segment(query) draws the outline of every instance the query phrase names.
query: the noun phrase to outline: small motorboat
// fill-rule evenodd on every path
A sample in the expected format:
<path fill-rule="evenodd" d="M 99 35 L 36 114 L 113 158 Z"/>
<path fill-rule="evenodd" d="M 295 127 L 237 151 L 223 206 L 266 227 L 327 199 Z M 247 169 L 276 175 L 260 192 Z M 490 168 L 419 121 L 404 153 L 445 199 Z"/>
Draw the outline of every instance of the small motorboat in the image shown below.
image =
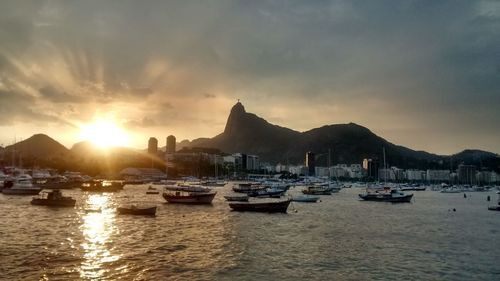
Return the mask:
<path fill-rule="evenodd" d="M 360 198 L 366 201 L 391 202 L 394 203 L 407 203 L 412 201 L 413 194 L 406 194 L 401 191 L 393 189 L 386 187 L 383 191 L 377 190 L 373 192 L 369 188 L 365 194 L 359 194 Z"/>
<path fill-rule="evenodd" d="M 58 207 L 74 207 L 76 202 L 76 200 L 70 197 L 63 196 L 61 191 L 59 190 L 53 190 L 49 192 L 43 192 L 38 196 L 40 197 L 34 197 L 31 202 L 32 205 L 38 205 Z"/>
<path fill-rule="evenodd" d="M 235 211 L 243 211 L 258 212 L 279 213 L 286 213 L 289 205 L 292 199 L 279 200 L 267 199 L 258 199 L 258 200 L 246 202 L 229 202 L 229 206 Z"/>
<path fill-rule="evenodd" d="M 296 202 L 313 203 L 318 202 L 320 199 L 320 197 L 318 196 L 302 195 L 298 195 L 300 196 L 296 196 L 292 197 L 292 201 Z"/>
<path fill-rule="evenodd" d="M 121 206 L 117 208 L 117 212 L 120 214 L 136 215 L 151 216 L 155 216 L 157 207 L 156 206 L 150 207 L 139 207 L 135 205 L 131 205 L 129 206 Z"/>
<path fill-rule="evenodd" d="M 338 190 L 327 187 L 321 186 L 310 186 L 303 190 L 302 189 L 302 193 L 309 195 L 330 195 L 333 193 L 338 192 Z"/>
<path fill-rule="evenodd" d="M 239 194 L 237 195 L 228 195 L 223 197 L 228 201 L 232 201 L 247 202 L 249 199 L 248 195 L 244 194 L 240 195 Z"/>
<path fill-rule="evenodd" d="M 162 195 L 165 200 L 170 203 L 198 204 L 211 204 L 217 192 L 200 186 L 192 185 L 194 186 L 166 186 L 164 191 Z"/>
<path fill-rule="evenodd" d="M 4 188 L 0 191 L 4 194 L 9 195 L 38 195 L 42 189 L 34 185 L 33 185 L 31 176 L 24 174 L 13 179 L 4 181 Z"/>
<path fill-rule="evenodd" d="M 498 194 L 498 199 L 497 203 L 499 204 L 491 206 L 490 207 L 489 205 L 488 210 L 496 211 L 500 211 L 500 191 L 496 193 Z"/>
<path fill-rule="evenodd" d="M 251 197 L 274 197 L 278 198 L 285 193 L 286 190 L 281 189 L 277 188 L 267 188 L 265 189 L 257 190 L 252 192 L 246 193 Z"/>

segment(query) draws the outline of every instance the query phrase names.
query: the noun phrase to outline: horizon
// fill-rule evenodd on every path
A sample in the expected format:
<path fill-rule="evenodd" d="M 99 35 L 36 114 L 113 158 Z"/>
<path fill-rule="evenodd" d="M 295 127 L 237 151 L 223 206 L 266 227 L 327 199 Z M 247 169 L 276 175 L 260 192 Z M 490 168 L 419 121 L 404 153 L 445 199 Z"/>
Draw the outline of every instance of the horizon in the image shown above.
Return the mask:
<path fill-rule="evenodd" d="M 75 143 L 90 139 L 102 146 L 125 146 L 140 149 L 146 146 L 149 137 L 156 137 L 162 147 L 167 135 L 175 135 L 179 141 L 214 136 L 223 131 L 230 108 L 240 98 L 249 111 L 265 119 L 270 123 L 301 132 L 326 125 L 356 123 L 395 144 L 440 155 L 450 155 L 470 148 L 500 153 L 500 110 L 500 61 L 498 55 L 500 31 L 496 24 L 500 18 L 500 3 L 493 1 L 388 2 L 384 1 L 363 2 L 339 1 L 315 3 L 279 2 L 244 3 L 240 2 L 187 3 L 83 2 L 6 2 L 2 3 L 0 27 L 0 68 L 3 74 L 0 80 L 0 144 L 6 146 L 37 133 L 47 134 L 69 148 Z"/>

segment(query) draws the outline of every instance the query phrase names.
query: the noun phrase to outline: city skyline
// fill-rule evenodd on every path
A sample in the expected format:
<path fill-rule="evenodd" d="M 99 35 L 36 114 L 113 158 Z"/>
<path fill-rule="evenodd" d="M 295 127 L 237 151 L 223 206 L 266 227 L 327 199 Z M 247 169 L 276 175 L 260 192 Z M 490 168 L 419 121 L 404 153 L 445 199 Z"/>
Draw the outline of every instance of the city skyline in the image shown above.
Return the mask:
<path fill-rule="evenodd" d="M 353 122 L 366 127 L 392 143 L 437 154 L 453 154 L 470 147 L 500 153 L 499 113 L 500 95 L 500 62 L 498 54 L 500 33 L 500 4 L 494 1 L 389 2 L 385 1 L 277 2 L 148 3 L 124 2 L 24 2 L 2 2 L 0 31 L 0 104 L 0 143 L 6 146 L 37 133 L 45 133 L 67 146 L 110 130 L 129 140 L 125 143 L 103 141 L 103 145 L 124 145 L 143 149 L 150 135 L 158 138 L 161 147 L 167 135 L 175 135 L 177 140 L 212 137 L 222 132 L 232 105 L 240 98 L 247 109 L 274 124 L 304 132 L 324 125 Z"/>

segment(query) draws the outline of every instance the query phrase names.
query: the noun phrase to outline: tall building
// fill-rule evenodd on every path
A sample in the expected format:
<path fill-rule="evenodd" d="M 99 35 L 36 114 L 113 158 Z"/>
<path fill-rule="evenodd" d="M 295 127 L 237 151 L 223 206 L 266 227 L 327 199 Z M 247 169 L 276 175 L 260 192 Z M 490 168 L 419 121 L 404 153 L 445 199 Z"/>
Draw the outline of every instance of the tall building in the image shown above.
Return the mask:
<path fill-rule="evenodd" d="M 476 166 L 472 165 L 466 165 L 462 164 L 458 166 L 458 179 L 460 183 L 465 184 L 474 184 L 476 181 Z"/>
<path fill-rule="evenodd" d="M 364 159 L 363 162 L 363 168 L 366 172 L 367 177 L 372 180 L 374 180 L 379 178 L 379 169 L 380 167 L 378 159 Z"/>
<path fill-rule="evenodd" d="M 156 155 L 158 151 L 158 140 L 156 138 L 152 137 L 151 136 L 148 142 L 148 153 L 154 155 Z"/>
<path fill-rule="evenodd" d="M 308 169 L 309 176 L 314 176 L 315 174 L 315 154 L 312 152 L 310 151 L 306 153 L 305 161 L 306 166 Z"/>
<path fill-rule="evenodd" d="M 171 154 L 176 152 L 176 140 L 175 136 L 171 135 L 169 135 L 166 140 L 166 152 L 167 154 Z"/>

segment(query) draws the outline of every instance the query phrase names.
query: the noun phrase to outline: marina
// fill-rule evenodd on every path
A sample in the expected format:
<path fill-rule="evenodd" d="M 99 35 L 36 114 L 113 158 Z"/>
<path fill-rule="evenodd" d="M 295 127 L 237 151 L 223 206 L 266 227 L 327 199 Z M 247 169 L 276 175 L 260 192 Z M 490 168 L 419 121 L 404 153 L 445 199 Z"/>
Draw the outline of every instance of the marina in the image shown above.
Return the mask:
<path fill-rule="evenodd" d="M 66 190 L 65 195 L 76 199 L 75 207 L 55 212 L 49 208 L 29 207 L 30 198 L 21 196 L 0 195 L 0 212 L 12 214 L 4 217 L 0 230 L 10 243 L 0 245 L 3 261 L 0 265 L 2 279 L 103 279 L 161 279 L 166 275 L 176 279 L 245 280 L 256 278 L 267 280 L 285 279 L 290 280 L 322 280 L 325 276 L 338 280 L 397 279 L 406 278 L 423 280 L 432 279 L 438 274 L 442 279 L 451 280 L 462 279 L 491 280 L 500 274 L 496 261 L 500 255 L 500 250 L 496 246 L 500 224 L 497 212 L 488 211 L 486 206 L 496 203 L 496 190 L 469 194 L 466 199 L 460 194 L 446 194 L 430 190 L 418 192 L 415 200 L 408 204 L 365 202 L 357 198 L 360 188 L 345 188 L 333 195 L 320 195 L 321 202 L 316 204 L 292 203 L 287 213 L 276 214 L 232 211 L 224 197 L 234 195 L 231 182 L 225 186 L 216 188 L 217 193 L 210 205 L 169 204 L 159 195 L 146 195 L 149 185 L 126 185 L 120 193 L 103 193 L 85 192 L 78 189 Z M 152 220 L 144 216 L 119 216 L 118 207 L 129 206 L 131 200 L 141 201 L 144 206 L 156 205 L 156 219 Z M 294 186 L 286 193 L 292 196 L 301 196 L 302 186 Z M 35 242 L 26 244 L 25 240 L 44 241 L 45 248 Z M 315 256 L 314 262 L 303 262 L 307 256 Z M 485 196 L 495 199 L 489 205 Z M 322 272 L 311 277 L 310 272 Z"/>

